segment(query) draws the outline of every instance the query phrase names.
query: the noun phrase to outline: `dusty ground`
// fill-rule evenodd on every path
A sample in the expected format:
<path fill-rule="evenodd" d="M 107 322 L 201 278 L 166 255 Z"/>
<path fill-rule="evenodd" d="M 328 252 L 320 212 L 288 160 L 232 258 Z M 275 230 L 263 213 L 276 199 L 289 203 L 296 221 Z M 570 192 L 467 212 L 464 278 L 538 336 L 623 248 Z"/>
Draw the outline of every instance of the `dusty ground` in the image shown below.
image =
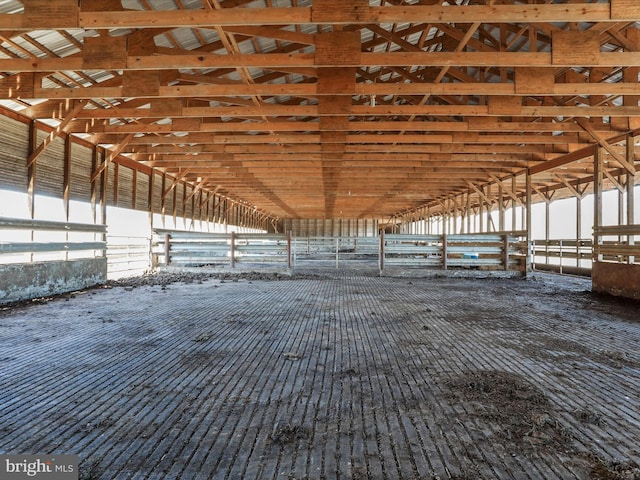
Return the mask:
<path fill-rule="evenodd" d="M 520 479 L 640 479 L 640 305 L 590 293 L 588 281 L 540 275 L 528 280 L 400 279 L 376 277 L 374 272 L 324 271 L 287 274 L 246 272 L 168 273 L 113 282 L 106 287 L 0 308 L 0 453 L 74 453 L 81 457 L 81 478 L 182 478 Z"/>

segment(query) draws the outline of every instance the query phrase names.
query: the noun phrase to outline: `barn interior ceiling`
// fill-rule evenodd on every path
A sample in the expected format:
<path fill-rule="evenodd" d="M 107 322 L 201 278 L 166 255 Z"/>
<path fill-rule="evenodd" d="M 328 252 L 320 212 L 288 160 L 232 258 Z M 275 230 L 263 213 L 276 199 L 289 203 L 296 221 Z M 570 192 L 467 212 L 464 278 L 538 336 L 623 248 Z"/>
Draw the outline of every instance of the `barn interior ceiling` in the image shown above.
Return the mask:
<path fill-rule="evenodd" d="M 52 135 L 71 134 L 112 150 L 101 169 L 119 156 L 188 182 L 200 190 L 222 194 L 260 209 L 277 218 L 383 218 L 425 207 L 444 208 L 445 199 L 468 191 L 481 202 L 487 184 L 499 185 L 506 198 L 521 198 L 526 184 L 521 174 L 529 170 L 535 195 L 549 198 L 555 191 L 578 192 L 593 176 L 593 152 L 598 147 L 607 155 L 608 177 L 614 184 L 617 173 L 635 172 L 636 153 L 629 154 L 627 140 L 639 133 L 640 4 L 635 0 L 313 0 L 0 0 L 0 103 L 4 108 L 51 126 Z M 45 140 L 30 157 L 47 148 Z"/>

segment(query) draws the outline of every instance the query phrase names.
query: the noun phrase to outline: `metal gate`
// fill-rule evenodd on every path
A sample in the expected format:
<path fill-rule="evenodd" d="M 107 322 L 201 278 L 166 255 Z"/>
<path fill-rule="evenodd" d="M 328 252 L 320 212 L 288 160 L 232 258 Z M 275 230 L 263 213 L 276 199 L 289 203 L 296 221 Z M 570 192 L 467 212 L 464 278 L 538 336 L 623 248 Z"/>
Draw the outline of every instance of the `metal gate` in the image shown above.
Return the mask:
<path fill-rule="evenodd" d="M 359 267 L 368 267 L 377 268 L 379 260 L 379 237 L 293 237 L 292 242 L 293 266 L 312 266 L 342 268 Z"/>

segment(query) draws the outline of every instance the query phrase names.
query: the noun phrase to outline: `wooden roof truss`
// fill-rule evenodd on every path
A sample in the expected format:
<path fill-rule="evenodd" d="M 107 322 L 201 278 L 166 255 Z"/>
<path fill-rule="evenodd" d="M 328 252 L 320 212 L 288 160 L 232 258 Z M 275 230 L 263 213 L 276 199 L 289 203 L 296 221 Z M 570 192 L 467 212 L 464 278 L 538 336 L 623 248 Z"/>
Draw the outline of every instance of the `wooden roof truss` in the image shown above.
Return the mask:
<path fill-rule="evenodd" d="M 612 168 L 635 169 L 635 160 L 623 156 L 625 142 L 640 130 L 638 71 L 640 64 L 640 5 L 634 0 L 585 1 L 519 0 L 42 0 L 6 0 L 0 6 L 0 98 L 4 106 L 63 131 L 109 147 L 117 154 L 197 185 L 198 190 L 218 193 L 255 206 L 277 218 L 386 218 L 429 206 L 436 210 L 449 198 L 468 192 L 481 199 L 468 185 L 496 185 L 533 167 L 535 192 L 567 191 L 567 179 L 593 176 L 590 148 L 600 145 L 611 159 Z M 520 180 L 513 195 L 523 195 Z"/>

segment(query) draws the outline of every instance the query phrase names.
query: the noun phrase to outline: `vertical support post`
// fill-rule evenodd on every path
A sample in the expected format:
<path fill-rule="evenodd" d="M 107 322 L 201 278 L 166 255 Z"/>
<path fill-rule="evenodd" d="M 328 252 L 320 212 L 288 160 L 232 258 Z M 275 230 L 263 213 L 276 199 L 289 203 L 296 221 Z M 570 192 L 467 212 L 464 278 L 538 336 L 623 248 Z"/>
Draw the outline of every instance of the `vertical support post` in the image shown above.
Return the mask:
<path fill-rule="evenodd" d="M 98 162 L 101 164 L 105 164 L 105 167 L 100 174 L 100 197 L 101 219 L 102 224 L 107 225 L 107 206 L 108 184 L 108 178 L 109 164 L 105 163 L 106 161 L 107 154 L 103 147 L 101 151 L 102 158 L 102 162 Z M 107 235 L 106 232 L 102 234 L 102 241 L 106 243 L 107 239 Z M 105 256 L 107 255 L 107 251 L 105 248 Z"/>
<path fill-rule="evenodd" d="M 603 209 L 602 206 L 603 180 L 603 157 L 602 148 L 597 147 L 594 156 L 594 235 L 594 256 L 593 260 L 597 262 L 602 260 L 602 255 L 595 253 L 599 248 L 598 246 L 602 244 L 602 241 L 599 230 L 602 224 Z"/>
<path fill-rule="evenodd" d="M 625 197 L 624 199 L 625 190 L 618 189 L 617 194 L 618 192 L 618 225 L 624 225 L 626 220 L 625 211 Z M 619 174 L 617 180 L 620 185 L 624 185 L 623 178 L 623 174 Z M 622 238 L 619 238 L 619 241 L 622 241 Z"/>
<path fill-rule="evenodd" d="M 452 234 L 460 234 L 464 233 L 463 231 L 464 227 L 464 223 L 463 218 L 464 212 L 462 204 L 462 197 L 459 204 L 457 199 L 457 195 L 453 197 L 453 225 Z"/>
<path fill-rule="evenodd" d="M 186 207 L 187 203 L 187 183 L 185 182 L 183 183 L 182 194 L 182 216 L 184 229 L 187 230 L 187 211 Z M 177 185 L 176 188 L 177 190 Z"/>
<path fill-rule="evenodd" d="M 224 226 L 224 232 L 227 233 L 229 224 L 228 223 L 228 215 L 229 217 L 227 206 L 228 200 L 225 198 L 222 206 L 221 213 Z"/>
<path fill-rule="evenodd" d="M 548 266 L 549 262 L 549 250 L 550 228 L 550 200 L 545 199 L 545 262 Z"/>
<path fill-rule="evenodd" d="M 28 206 L 30 218 L 34 220 L 35 214 L 35 188 L 36 166 L 36 161 L 31 162 L 27 162 L 27 188 Z M 37 147 L 37 131 L 36 121 L 32 120 L 29 125 L 29 132 L 28 157 L 29 159 Z"/>
<path fill-rule="evenodd" d="M 230 254 L 231 268 L 235 268 L 235 251 L 236 235 L 235 231 L 231 231 L 230 242 Z"/>
<path fill-rule="evenodd" d="M 381 274 L 384 269 L 385 249 L 385 234 L 383 229 L 381 232 L 380 230 L 379 241 L 379 267 Z"/>
<path fill-rule="evenodd" d="M 90 183 L 90 201 L 93 223 L 97 225 L 97 178 L 91 178 Z M 92 150 L 91 177 L 93 177 L 93 172 L 95 172 L 98 164 L 98 147 L 94 146 Z"/>
<path fill-rule="evenodd" d="M 110 162 L 113 166 L 113 173 L 114 171 L 113 180 L 113 206 L 117 207 L 119 199 L 119 164 L 115 162 Z"/>
<path fill-rule="evenodd" d="M 153 230 L 154 226 L 154 183 L 155 173 L 153 167 L 149 174 L 149 183 L 147 200 L 147 204 L 149 220 L 150 229 Z"/>
<path fill-rule="evenodd" d="M 154 194 L 154 172 L 153 167 L 149 174 L 149 183 L 147 200 L 148 216 L 150 232 L 148 244 L 149 250 L 149 264 L 153 270 L 155 269 L 157 262 L 153 254 L 153 244 L 154 232 L 153 234 L 154 224 L 153 200 Z"/>
<path fill-rule="evenodd" d="M 196 201 L 196 196 L 192 191 L 191 198 L 191 224 L 190 229 L 193 230 L 195 229 L 195 225 Z"/>
<path fill-rule="evenodd" d="M 516 213 L 517 204 L 516 199 L 512 197 L 511 206 L 512 222 L 511 226 L 511 230 L 514 231 L 518 230 L 517 225 L 517 211 Z M 512 183 L 511 190 L 515 197 L 517 190 L 517 180 L 515 174 L 512 177 Z M 522 228 L 524 231 L 524 224 Z"/>
<path fill-rule="evenodd" d="M 479 195 L 479 232 L 477 233 L 484 233 L 484 186 L 480 186 L 480 190 L 482 193 L 482 195 Z"/>
<path fill-rule="evenodd" d="M 292 235 L 291 230 L 288 230 L 287 235 L 287 269 L 290 270 L 292 265 L 291 263 L 292 255 Z"/>
<path fill-rule="evenodd" d="M 487 204 L 486 207 L 486 232 L 488 233 L 492 231 L 495 231 L 495 227 L 493 223 L 492 212 L 492 206 L 491 202 L 492 198 L 492 185 L 488 184 L 486 187 Z"/>
<path fill-rule="evenodd" d="M 68 222 L 70 217 L 70 190 L 71 168 L 71 136 L 68 135 L 65 139 L 64 145 L 63 162 L 63 189 L 62 194 L 66 221 Z"/>
<path fill-rule="evenodd" d="M 443 232 L 442 237 L 442 264 L 443 270 L 447 270 L 448 268 L 448 262 L 447 241 L 447 234 Z"/>
<path fill-rule="evenodd" d="M 626 184 L 627 202 L 627 225 L 635 225 L 635 183 L 636 175 L 630 172 L 627 172 Z M 635 141 L 633 136 L 628 136 L 626 147 L 627 161 L 633 165 L 635 165 Z M 629 247 L 635 245 L 634 235 L 628 235 L 627 239 Z M 635 264 L 635 257 L 631 255 L 627 257 L 629 264 Z"/>
<path fill-rule="evenodd" d="M 448 197 L 448 226 L 447 233 L 452 234 L 456 234 L 456 207 L 452 196 Z"/>
<path fill-rule="evenodd" d="M 36 121 L 32 120 L 29 125 L 29 137 L 27 163 L 27 194 L 29 214 L 31 219 L 35 219 L 35 189 L 36 167 L 36 160 L 29 162 L 29 159 L 37 147 L 37 132 Z M 35 242 L 35 233 L 32 229 L 31 234 L 31 242 Z M 34 256 L 32 252 L 30 256 L 30 261 L 33 261 Z"/>
<path fill-rule="evenodd" d="M 498 186 L 498 191 L 499 213 L 499 231 L 504 233 L 505 229 L 505 213 L 503 197 L 503 186 L 501 182 Z"/>
<path fill-rule="evenodd" d="M 559 241 L 559 261 L 560 263 L 559 268 L 559 272 L 561 276 L 563 273 L 563 258 L 564 260 L 563 251 L 563 241 L 561 238 Z"/>
<path fill-rule="evenodd" d="M 576 258 L 576 267 L 580 268 L 580 242 L 582 235 L 582 195 L 576 197 Z"/>
<path fill-rule="evenodd" d="M 166 196 L 162 193 L 166 191 L 166 173 L 163 172 L 161 179 L 161 189 L 160 193 L 161 201 L 161 215 L 162 227 L 164 228 L 166 224 Z"/>
<path fill-rule="evenodd" d="M 63 192 L 62 190 L 63 205 L 66 221 L 69 222 L 70 214 L 70 189 L 71 167 L 71 136 L 67 135 L 64 142 L 63 165 Z M 67 243 L 69 240 L 69 231 L 65 231 L 65 236 Z M 69 260 L 69 252 L 65 251 L 65 259 Z"/>
<path fill-rule="evenodd" d="M 166 234 L 165 237 L 165 244 L 164 248 L 165 254 L 165 266 L 169 266 L 170 262 L 170 242 L 171 238 L 170 234 Z"/>
<path fill-rule="evenodd" d="M 471 193 L 472 192 L 468 191 L 466 197 L 466 213 L 467 229 L 467 233 L 470 234 L 471 232 L 471 222 L 472 218 L 471 203 Z"/>
<path fill-rule="evenodd" d="M 172 208 L 173 226 L 176 230 L 178 228 L 177 223 L 177 184 L 176 186 L 172 191 Z"/>
<path fill-rule="evenodd" d="M 526 258 L 525 273 L 529 273 L 531 271 L 532 259 L 532 192 L 532 182 L 530 170 L 527 168 L 526 175 L 526 215 L 525 219 L 526 229 L 526 235 L 527 253 Z"/>
<path fill-rule="evenodd" d="M 339 267 L 339 246 L 340 238 L 336 236 L 335 251 L 336 269 L 340 268 Z M 333 231 L 333 220 L 332 222 L 332 233 Z"/>

